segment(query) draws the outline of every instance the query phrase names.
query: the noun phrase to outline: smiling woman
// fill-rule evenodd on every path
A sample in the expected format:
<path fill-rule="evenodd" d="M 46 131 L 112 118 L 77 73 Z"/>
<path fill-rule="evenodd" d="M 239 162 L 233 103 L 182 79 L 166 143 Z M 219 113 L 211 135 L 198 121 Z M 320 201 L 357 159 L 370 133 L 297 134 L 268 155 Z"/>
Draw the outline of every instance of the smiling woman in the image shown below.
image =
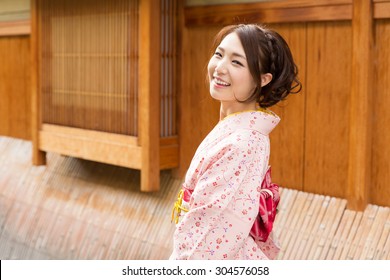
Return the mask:
<path fill-rule="evenodd" d="M 251 110 L 255 110 L 256 106 L 255 102 L 237 102 L 237 100 L 246 100 L 256 88 L 255 82 L 250 73 L 245 55 L 245 53 L 237 33 L 231 33 L 225 38 L 217 48 L 208 65 L 208 71 L 210 83 L 210 94 L 215 99 L 221 101 L 221 116 L 227 116 L 227 115 L 238 111 Z M 269 81 L 271 79 L 270 75 L 267 75 Z"/>
<path fill-rule="evenodd" d="M 278 186 L 271 183 L 270 169 L 268 165 L 270 151 L 269 134 L 281 119 L 267 108 L 286 98 L 289 94 L 298 92 L 302 86 L 297 78 L 297 69 L 288 46 L 284 40 L 278 33 L 254 24 L 229 26 L 222 29 L 215 38 L 214 54 L 210 58 L 208 66 L 208 74 L 211 96 L 220 102 L 220 121 L 199 146 L 187 172 L 185 180 L 174 207 L 172 217 L 178 225 L 174 235 L 174 246 L 171 259 L 275 259 L 279 250 L 279 244 L 272 234 L 272 229 L 279 200 Z"/>

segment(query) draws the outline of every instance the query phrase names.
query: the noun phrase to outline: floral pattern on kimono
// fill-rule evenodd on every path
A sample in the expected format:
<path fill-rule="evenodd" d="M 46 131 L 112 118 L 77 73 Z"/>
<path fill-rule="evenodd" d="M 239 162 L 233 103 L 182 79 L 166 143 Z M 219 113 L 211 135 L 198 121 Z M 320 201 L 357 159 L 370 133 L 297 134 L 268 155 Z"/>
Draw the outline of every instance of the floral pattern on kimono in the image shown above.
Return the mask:
<path fill-rule="evenodd" d="M 181 211 L 174 235 L 174 248 L 170 259 L 275 259 L 279 249 L 278 243 L 273 239 L 272 233 L 265 242 L 255 240 L 249 234 L 259 212 L 261 185 L 268 168 L 270 149 L 269 134 L 280 120 L 275 114 L 258 111 L 249 111 L 231 115 L 219 122 L 198 147 L 186 175 L 182 188 L 187 197 L 183 201 L 183 205 L 189 212 Z"/>

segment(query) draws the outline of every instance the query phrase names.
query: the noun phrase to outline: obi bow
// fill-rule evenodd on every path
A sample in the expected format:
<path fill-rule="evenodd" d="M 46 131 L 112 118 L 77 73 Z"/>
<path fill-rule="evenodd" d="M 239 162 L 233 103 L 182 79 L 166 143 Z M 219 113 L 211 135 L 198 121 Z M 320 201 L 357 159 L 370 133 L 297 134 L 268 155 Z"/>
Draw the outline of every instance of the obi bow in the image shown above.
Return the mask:
<path fill-rule="evenodd" d="M 269 168 L 265 175 L 261 186 L 259 211 L 254 223 L 251 229 L 250 234 L 254 239 L 255 241 L 259 241 L 264 242 L 268 239 L 268 237 L 272 230 L 274 221 L 276 216 L 277 208 L 278 204 L 280 200 L 279 191 L 279 186 L 271 182 L 271 168 Z"/>

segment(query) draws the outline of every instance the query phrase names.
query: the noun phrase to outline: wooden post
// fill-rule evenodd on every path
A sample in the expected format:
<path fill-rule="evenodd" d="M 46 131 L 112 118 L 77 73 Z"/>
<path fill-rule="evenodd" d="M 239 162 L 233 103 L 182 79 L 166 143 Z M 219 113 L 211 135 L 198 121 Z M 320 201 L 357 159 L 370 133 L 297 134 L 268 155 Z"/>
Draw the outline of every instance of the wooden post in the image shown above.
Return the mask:
<path fill-rule="evenodd" d="M 161 70 L 160 45 L 160 0 L 141 0 L 139 10 L 139 83 L 138 87 L 139 101 L 139 139 L 142 150 L 141 187 L 141 191 L 158 191 L 160 186 L 160 104 L 160 74 Z"/>
<path fill-rule="evenodd" d="M 182 66 L 184 54 L 183 48 L 184 28 L 184 13 L 185 1 L 178 1 L 176 5 L 177 5 L 177 11 L 176 24 L 177 28 L 175 31 L 177 35 L 177 39 L 175 43 L 176 50 L 177 52 L 177 56 L 174 75 L 175 75 L 176 89 L 178 93 L 184 92 L 183 81 L 183 75 L 181 75 L 184 64 Z M 183 95 L 177 94 L 176 102 L 175 105 L 177 109 L 177 112 L 175 120 L 180 144 L 180 131 L 182 131 L 182 126 L 184 126 L 183 114 L 185 110 L 183 111 L 184 106 Z M 181 147 L 179 144 L 179 163 L 177 168 L 172 169 L 171 173 L 174 178 L 180 179 L 184 178 L 186 171 L 188 167 L 184 167 L 181 160 L 183 152 Z M 187 112 L 188 110 L 191 107 L 187 107 Z"/>
<path fill-rule="evenodd" d="M 32 118 L 31 122 L 32 136 L 32 161 L 34 165 L 42 165 L 46 164 L 46 153 L 39 150 L 39 133 L 42 121 L 42 113 L 40 100 L 39 83 L 39 59 L 38 55 L 39 45 L 39 41 L 38 26 L 39 22 L 38 18 L 39 0 L 31 0 L 31 32 L 30 39 L 31 61 L 31 114 Z"/>
<path fill-rule="evenodd" d="M 352 68 L 350 106 L 349 156 L 348 185 L 347 192 L 348 208 L 361 211 L 365 208 L 368 202 L 369 190 L 371 179 L 371 138 L 372 134 L 371 130 L 372 124 L 372 96 L 375 92 L 372 92 L 373 66 L 372 54 L 373 48 L 373 8 L 372 0 L 354 0 L 353 5 L 352 34 L 353 38 L 352 43 Z"/>

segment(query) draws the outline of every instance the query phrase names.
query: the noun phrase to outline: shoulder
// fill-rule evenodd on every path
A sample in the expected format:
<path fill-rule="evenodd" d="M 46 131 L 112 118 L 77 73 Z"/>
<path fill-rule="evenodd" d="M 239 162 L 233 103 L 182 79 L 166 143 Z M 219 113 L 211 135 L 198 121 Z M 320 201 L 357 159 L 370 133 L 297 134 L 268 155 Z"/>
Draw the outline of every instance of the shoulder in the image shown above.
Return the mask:
<path fill-rule="evenodd" d="M 225 136 L 221 141 L 210 147 L 207 153 L 208 157 L 215 162 L 215 157 L 219 158 L 224 157 L 232 156 L 239 157 L 244 155 L 249 158 L 253 155 L 257 154 L 264 150 L 267 150 L 269 146 L 269 137 L 255 130 L 245 129 L 239 129 Z"/>
<path fill-rule="evenodd" d="M 257 130 L 246 128 L 241 128 L 236 130 L 226 137 L 223 142 L 224 145 L 228 145 L 236 149 L 240 149 L 244 148 L 245 149 L 248 147 L 259 147 L 265 145 L 269 143 L 269 136 L 262 133 Z"/>

